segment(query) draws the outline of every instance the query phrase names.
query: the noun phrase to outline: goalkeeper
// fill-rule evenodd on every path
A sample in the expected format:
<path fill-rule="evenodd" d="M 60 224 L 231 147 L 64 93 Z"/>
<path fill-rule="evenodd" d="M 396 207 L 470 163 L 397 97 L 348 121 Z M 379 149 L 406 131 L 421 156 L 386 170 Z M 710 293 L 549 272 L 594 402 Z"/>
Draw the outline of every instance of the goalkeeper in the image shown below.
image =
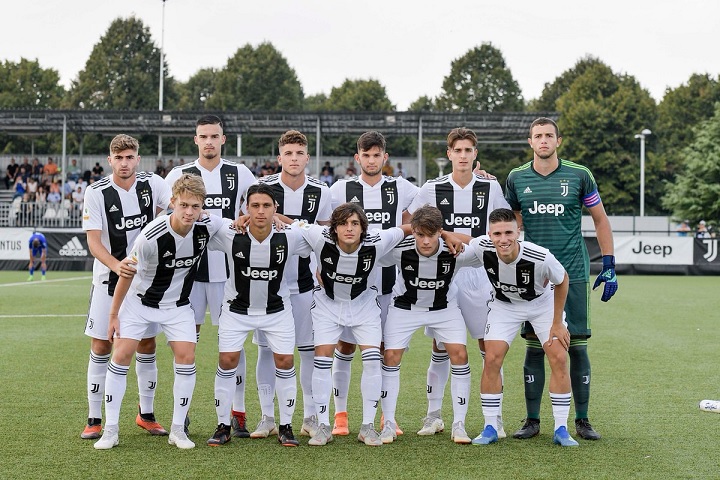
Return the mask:
<path fill-rule="evenodd" d="M 571 336 L 569 351 L 572 394 L 575 404 L 575 423 L 577 435 L 586 440 L 598 440 L 601 436 L 593 428 L 588 419 L 591 378 L 591 370 L 587 347 L 591 334 L 589 308 L 589 257 L 582 234 L 582 208 L 587 208 L 593 220 L 599 245 L 603 256 L 603 268 L 593 285 L 593 289 L 603 286 L 601 301 L 606 302 L 617 292 L 618 285 L 616 276 L 612 230 L 591 171 L 584 166 L 558 158 L 557 149 L 562 143 L 557 124 L 549 118 L 538 118 L 531 124 L 528 141 L 534 153 L 534 160 L 511 171 L 506 182 L 506 198 L 524 228 L 526 240 L 542 245 L 550 250 L 567 271 L 570 279 L 569 290 L 565 306 L 566 318 Z M 545 380 L 543 348 L 527 323 L 523 331 L 527 344 L 524 370 L 527 417 L 523 426 L 512 436 L 523 439 L 533 437 L 540 432 L 540 405 Z"/>

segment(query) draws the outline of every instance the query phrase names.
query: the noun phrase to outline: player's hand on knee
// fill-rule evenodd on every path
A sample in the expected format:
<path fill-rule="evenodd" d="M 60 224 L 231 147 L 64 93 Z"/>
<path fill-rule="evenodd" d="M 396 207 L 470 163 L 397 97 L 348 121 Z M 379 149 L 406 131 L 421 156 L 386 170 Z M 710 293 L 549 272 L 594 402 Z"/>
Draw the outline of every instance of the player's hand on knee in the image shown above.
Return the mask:
<path fill-rule="evenodd" d="M 552 346 L 554 342 L 559 342 L 562 347 L 567 351 L 570 345 L 570 335 L 569 331 L 566 326 L 562 324 L 558 325 L 554 324 L 551 328 L 549 336 L 549 340 L 545 343 L 548 347 Z"/>

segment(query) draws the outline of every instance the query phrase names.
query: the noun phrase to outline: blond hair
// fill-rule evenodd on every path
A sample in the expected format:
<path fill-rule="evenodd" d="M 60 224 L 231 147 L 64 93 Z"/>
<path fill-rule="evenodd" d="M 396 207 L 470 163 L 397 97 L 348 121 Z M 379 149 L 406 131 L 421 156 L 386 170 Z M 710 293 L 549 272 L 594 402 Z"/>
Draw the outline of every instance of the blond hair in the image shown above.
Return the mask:
<path fill-rule="evenodd" d="M 188 195 L 202 199 L 204 201 L 207 192 L 203 181 L 201 177 L 193 174 L 185 173 L 178 178 L 173 185 L 172 190 L 172 194 L 173 198 L 177 198 L 182 195 Z"/>

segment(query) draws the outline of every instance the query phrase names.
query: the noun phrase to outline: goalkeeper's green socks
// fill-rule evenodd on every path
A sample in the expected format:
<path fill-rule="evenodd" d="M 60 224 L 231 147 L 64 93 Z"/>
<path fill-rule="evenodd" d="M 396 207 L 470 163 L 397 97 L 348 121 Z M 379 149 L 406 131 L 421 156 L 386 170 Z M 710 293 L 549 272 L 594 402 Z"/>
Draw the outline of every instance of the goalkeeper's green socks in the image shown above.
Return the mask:
<path fill-rule="evenodd" d="M 539 341 L 535 339 L 525 341 L 527 346 L 524 367 L 524 380 L 527 414 L 527 418 L 540 419 L 540 409 L 545 380 L 545 353 Z"/>
<path fill-rule="evenodd" d="M 571 339 L 569 351 L 570 363 L 570 375 L 573 395 L 575 406 L 575 419 L 588 418 L 588 413 L 590 394 L 590 390 L 591 370 L 589 357 L 587 351 L 587 339 Z"/>

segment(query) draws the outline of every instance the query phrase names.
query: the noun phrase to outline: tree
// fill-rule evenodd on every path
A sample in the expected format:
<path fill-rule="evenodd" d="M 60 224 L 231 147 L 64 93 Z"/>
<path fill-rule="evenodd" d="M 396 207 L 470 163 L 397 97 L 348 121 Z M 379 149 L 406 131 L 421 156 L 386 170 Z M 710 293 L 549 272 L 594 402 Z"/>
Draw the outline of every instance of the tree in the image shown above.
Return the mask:
<path fill-rule="evenodd" d="M 564 72 L 551 83 L 546 83 L 539 98 L 531 101 L 528 107 L 530 111 L 546 111 L 551 112 L 557 109 L 556 104 L 557 100 L 564 94 L 568 92 L 573 82 L 589 68 L 600 65 L 606 65 L 596 57 L 586 56 L 577 61 L 574 67 Z"/>
<path fill-rule="evenodd" d="M 198 71 L 189 79 L 187 83 L 179 83 L 178 88 L 179 100 L 177 104 L 168 107 L 180 110 L 205 110 L 207 107 L 207 101 L 215 94 L 216 86 L 217 70 L 210 68 L 203 68 Z"/>
<path fill-rule="evenodd" d="M 130 17 L 126 19 L 117 18 L 111 24 L 106 33 L 94 47 L 84 68 L 72 84 L 68 102 L 69 108 L 106 109 L 130 109 L 153 110 L 158 106 L 160 63 L 160 51 L 153 43 L 149 29 L 137 17 Z M 165 67 L 165 76 L 164 89 L 168 104 L 172 103 L 174 84 Z"/>
<path fill-rule="evenodd" d="M 653 128 L 656 116 L 656 106 L 648 91 L 643 89 L 632 76 L 614 74 L 610 68 L 602 64 L 597 64 L 587 68 L 585 72 L 577 77 L 566 93 L 557 100 L 557 109 L 560 114 L 559 125 L 564 141 L 560 152 L 562 157 L 579 163 L 591 169 L 599 186 L 606 209 L 613 214 L 633 214 L 639 204 L 639 162 L 638 158 L 639 144 L 633 136 L 644 128 Z M 661 210 L 660 201 L 662 185 L 656 180 L 663 166 L 657 156 L 650 151 L 647 156 L 646 169 L 646 202 L 648 211 L 657 213 Z M 648 147 L 652 151 L 652 141 Z"/>
<path fill-rule="evenodd" d="M 295 72 L 282 55 L 270 42 L 260 43 L 256 48 L 249 44 L 239 48 L 223 69 L 217 74 L 215 94 L 207 100 L 207 108 L 218 110 L 253 111 L 300 111 L 303 107 L 303 90 Z"/>
<path fill-rule="evenodd" d="M 0 64 L 0 108 L 30 108 L 51 109 L 59 107 L 65 92 L 64 88 L 59 84 L 59 74 L 55 69 L 43 69 L 37 60 L 29 60 L 21 58 L 19 63 L 8 61 Z"/>
<path fill-rule="evenodd" d="M 330 111 L 371 112 L 377 112 L 394 111 L 395 107 L 391 102 L 387 95 L 385 87 L 377 80 L 373 79 L 363 80 L 359 79 L 355 80 L 346 79 L 341 86 L 332 88 L 331 92 L 325 104 L 325 110 Z"/>
<path fill-rule="evenodd" d="M 698 220 L 706 218 L 716 219 L 720 218 L 720 141 L 720 103 L 716 103 L 714 111 L 714 115 L 708 120 L 701 122 L 694 132 L 694 140 L 682 150 L 681 154 L 684 166 L 680 175 L 677 176 L 675 181 L 669 184 L 667 193 L 663 199 L 663 205 L 670 210 L 675 218 L 685 218 Z"/>
<path fill-rule="evenodd" d="M 502 53 L 490 43 L 484 43 L 480 46 L 473 48 L 463 56 L 452 61 L 450 74 L 444 78 L 442 87 L 443 91 L 437 100 L 437 110 L 469 112 L 477 111 L 488 112 L 511 111 L 522 111 L 524 107 L 523 99 L 519 86 L 506 64 Z"/>
<path fill-rule="evenodd" d="M 431 112 L 435 111 L 435 101 L 431 98 L 425 95 L 423 95 L 410 104 L 408 111 L 415 112 Z"/>
<path fill-rule="evenodd" d="M 311 112 L 318 112 L 324 110 L 327 102 L 327 95 L 323 93 L 319 93 L 317 94 L 305 97 L 303 103 L 303 110 Z"/>

